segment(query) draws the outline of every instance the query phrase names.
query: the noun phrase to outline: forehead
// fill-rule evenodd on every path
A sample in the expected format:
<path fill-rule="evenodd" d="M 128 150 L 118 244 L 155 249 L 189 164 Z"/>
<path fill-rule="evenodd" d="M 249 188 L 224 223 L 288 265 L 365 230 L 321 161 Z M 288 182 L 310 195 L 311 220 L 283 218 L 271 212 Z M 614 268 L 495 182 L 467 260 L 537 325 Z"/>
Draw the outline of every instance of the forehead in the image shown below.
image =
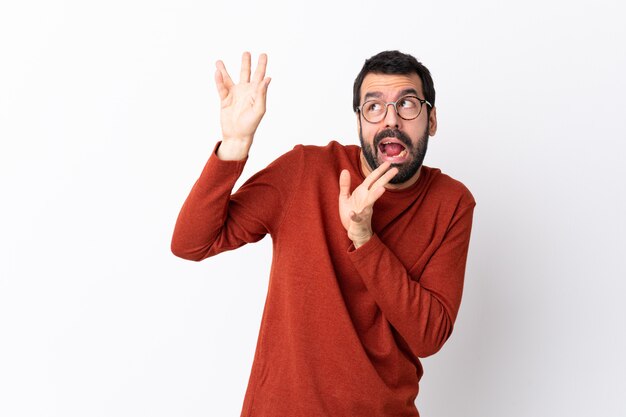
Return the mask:
<path fill-rule="evenodd" d="M 418 93 L 420 97 L 423 97 L 422 83 L 420 78 L 416 73 L 406 74 L 390 74 L 368 73 L 363 80 L 361 87 L 360 97 L 361 101 L 365 95 L 369 93 L 380 93 L 384 96 L 392 96 L 404 90 L 411 89 L 415 89 Z"/>

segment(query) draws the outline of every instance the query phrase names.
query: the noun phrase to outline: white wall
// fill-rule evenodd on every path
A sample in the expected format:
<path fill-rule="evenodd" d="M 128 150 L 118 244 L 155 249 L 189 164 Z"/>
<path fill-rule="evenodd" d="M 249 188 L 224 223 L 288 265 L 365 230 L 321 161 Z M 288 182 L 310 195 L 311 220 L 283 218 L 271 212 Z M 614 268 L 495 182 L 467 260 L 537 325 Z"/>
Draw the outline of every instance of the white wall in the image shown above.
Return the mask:
<path fill-rule="evenodd" d="M 213 83 L 214 61 L 221 58 L 236 75 L 242 50 L 269 53 L 268 75 L 272 76 L 266 114 L 244 174 L 245 178 L 297 143 L 324 144 L 333 139 L 357 144 L 351 101 L 351 85 L 365 58 L 387 48 L 413 53 L 432 70 L 437 92 L 439 129 L 425 161 L 464 181 L 478 199 L 464 297 L 454 335 L 440 353 L 427 359 L 418 404 L 423 416 L 626 416 L 625 326 L 626 258 L 624 177 L 626 74 L 624 6 L 616 0 L 498 2 L 394 1 L 310 2 L 261 2 L 137 1 L 6 1 L 0 7 L 0 257 L 0 416 L 239 416 L 252 359 L 266 290 L 270 256 L 270 239 L 198 264 L 176 259 L 168 248 L 177 212 L 220 133 L 217 95 Z"/>

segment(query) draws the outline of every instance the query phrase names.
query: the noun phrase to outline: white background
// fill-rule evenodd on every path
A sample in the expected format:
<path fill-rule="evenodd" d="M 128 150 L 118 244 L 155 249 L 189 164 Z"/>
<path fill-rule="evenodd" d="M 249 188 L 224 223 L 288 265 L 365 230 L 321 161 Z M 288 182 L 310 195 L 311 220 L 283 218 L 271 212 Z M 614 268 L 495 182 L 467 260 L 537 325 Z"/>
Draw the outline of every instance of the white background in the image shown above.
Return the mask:
<path fill-rule="evenodd" d="M 214 62 L 222 58 L 235 76 L 238 72 L 241 51 L 268 52 L 271 83 L 267 110 L 243 177 L 247 177 L 296 144 L 358 143 L 351 94 L 352 83 L 365 58 L 387 48 L 412 53 L 432 71 L 436 86 L 439 128 L 425 161 L 466 183 L 477 200 L 464 297 L 454 334 L 440 353 L 424 361 L 425 373 L 417 403 L 423 416 L 626 416 L 626 325 L 625 211 L 626 69 L 624 10 L 619 1 L 418 1 L 286 2 L 132 1 L 2 1 L 0 13 L 0 416 L 239 416 L 266 294 L 271 247 L 269 239 L 197 264 L 172 256 L 168 246 L 178 211 L 220 134 L 218 100 L 213 82 Z"/>

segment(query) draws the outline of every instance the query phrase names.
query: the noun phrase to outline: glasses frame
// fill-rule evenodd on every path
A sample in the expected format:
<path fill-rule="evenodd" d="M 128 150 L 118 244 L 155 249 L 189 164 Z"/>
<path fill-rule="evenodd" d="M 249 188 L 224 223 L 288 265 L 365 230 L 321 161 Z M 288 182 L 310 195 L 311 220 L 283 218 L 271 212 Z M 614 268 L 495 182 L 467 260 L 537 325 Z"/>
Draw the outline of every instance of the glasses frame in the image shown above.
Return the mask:
<path fill-rule="evenodd" d="M 393 105 L 395 111 L 398 117 L 404 120 L 413 120 L 420 116 L 423 105 L 425 103 L 432 108 L 433 107 L 431 103 L 414 95 L 406 95 L 399 98 L 393 102 L 384 102 L 383 100 L 375 99 L 368 100 L 359 106 L 357 107 L 356 111 L 359 112 L 368 123 L 374 124 L 378 123 L 386 118 L 388 110 L 389 105 Z M 416 99 L 420 102 L 420 109 L 418 113 L 415 117 L 410 118 L 406 118 L 400 115 L 397 106 L 398 102 L 409 97 Z M 372 122 L 366 118 L 362 110 L 363 106 L 372 101 L 379 101 L 383 103 L 385 108 L 384 114 L 381 119 L 376 122 Z"/>

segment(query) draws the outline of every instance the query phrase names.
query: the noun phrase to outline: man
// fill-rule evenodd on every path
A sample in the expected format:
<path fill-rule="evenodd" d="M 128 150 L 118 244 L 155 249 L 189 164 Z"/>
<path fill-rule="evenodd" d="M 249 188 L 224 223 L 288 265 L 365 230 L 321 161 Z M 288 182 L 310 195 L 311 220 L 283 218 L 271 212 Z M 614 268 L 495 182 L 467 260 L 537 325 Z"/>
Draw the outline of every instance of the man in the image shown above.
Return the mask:
<path fill-rule="evenodd" d="M 459 182 L 422 163 L 429 139 L 437 130 L 434 86 L 429 71 L 412 56 L 390 50 L 367 59 L 354 84 L 354 104 L 361 147 L 331 142 L 325 147 L 299 145 L 250 178 L 234 195 L 230 193 L 245 164 L 258 125 L 264 114 L 269 78 L 265 76 L 267 56 L 261 55 L 251 79 L 251 55 L 244 52 L 239 83 L 234 85 L 222 62 L 218 60 L 215 78 L 221 101 L 222 136 L 181 210 L 173 236 L 172 250 L 177 256 L 198 261 L 271 234 L 273 241 L 273 256 L 269 288 L 254 360 L 241 415 L 246 417 L 325 416 L 349 417 L 419 416 L 415 404 L 422 367 L 419 360 L 438 351 L 450 335 L 460 305 L 474 203 L 471 193 Z"/>

